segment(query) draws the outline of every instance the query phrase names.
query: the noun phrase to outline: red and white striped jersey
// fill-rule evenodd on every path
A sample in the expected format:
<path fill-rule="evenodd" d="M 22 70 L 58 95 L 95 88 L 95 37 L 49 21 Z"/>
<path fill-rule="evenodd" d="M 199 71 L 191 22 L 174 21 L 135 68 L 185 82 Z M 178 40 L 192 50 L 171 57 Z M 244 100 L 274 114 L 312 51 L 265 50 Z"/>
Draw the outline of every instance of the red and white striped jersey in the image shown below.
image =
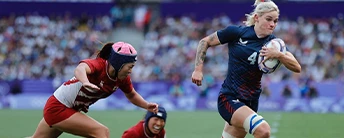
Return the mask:
<path fill-rule="evenodd" d="M 122 80 L 115 80 L 111 79 L 109 75 L 106 70 L 107 70 L 107 66 L 108 62 L 100 57 L 95 59 L 89 59 L 83 60 L 79 63 L 83 62 L 87 64 L 91 69 L 91 73 L 87 75 L 90 82 L 98 86 L 101 89 L 98 91 L 91 91 L 83 87 L 81 82 L 74 77 L 61 85 L 54 93 L 54 96 L 63 104 L 70 108 L 74 108 L 75 110 L 88 112 L 87 111 L 90 105 L 91 105 L 100 99 L 105 98 L 109 96 L 113 93 L 119 88 L 125 93 L 129 93 L 133 91 L 133 86 L 131 81 L 130 76 Z"/>

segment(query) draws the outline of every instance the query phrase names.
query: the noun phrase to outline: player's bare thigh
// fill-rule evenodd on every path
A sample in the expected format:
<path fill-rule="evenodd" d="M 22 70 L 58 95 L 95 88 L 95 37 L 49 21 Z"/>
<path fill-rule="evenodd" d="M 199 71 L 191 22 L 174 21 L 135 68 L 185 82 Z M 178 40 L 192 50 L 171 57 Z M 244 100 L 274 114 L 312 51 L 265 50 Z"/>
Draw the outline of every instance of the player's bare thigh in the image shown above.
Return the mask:
<path fill-rule="evenodd" d="M 228 129 L 228 131 L 232 131 L 234 132 L 229 134 L 240 134 L 240 136 L 245 134 L 246 136 L 246 133 L 244 129 L 244 123 L 247 118 L 248 117 L 255 113 L 253 110 L 246 106 L 243 106 L 241 107 L 235 111 L 232 117 L 231 121 L 232 127 L 229 126 Z M 260 136 L 265 135 L 266 132 L 267 134 L 267 131 L 270 131 L 270 127 L 268 123 L 264 121 L 262 124 L 257 127 L 253 134 L 255 136 Z"/>
<path fill-rule="evenodd" d="M 35 132 L 32 137 L 29 138 L 56 138 L 62 134 L 62 132 L 55 128 L 51 128 L 46 122 L 43 117 L 43 119 L 42 119 L 39 123 L 37 128 Z"/>
<path fill-rule="evenodd" d="M 80 112 L 77 112 L 65 120 L 62 121 L 53 125 L 52 127 L 62 131 L 65 132 L 80 136 L 87 137 L 108 138 L 109 136 L 109 131 L 107 127 L 90 117 Z"/>

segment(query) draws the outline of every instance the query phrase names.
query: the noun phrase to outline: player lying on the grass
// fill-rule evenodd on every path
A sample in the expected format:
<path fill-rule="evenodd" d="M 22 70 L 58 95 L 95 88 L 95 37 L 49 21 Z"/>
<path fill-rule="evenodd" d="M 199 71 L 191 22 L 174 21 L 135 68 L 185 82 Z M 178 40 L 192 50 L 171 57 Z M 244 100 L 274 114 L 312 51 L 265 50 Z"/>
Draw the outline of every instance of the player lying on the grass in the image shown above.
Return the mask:
<path fill-rule="evenodd" d="M 121 42 L 115 43 L 106 43 L 98 53 L 96 58 L 82 60 L 76 68 L 74 72 L 74 77 L 60 86 L 47 101 L 43 111 L 43 118 L 40 122 L 32 138 L 55 138 L 59 136 L 64 132 L 84 137 L 101 138 L 109 138 L 109 130 L 107 127 L 85 114 L 88 112 L 89 107 L 100 99 L 108 97 L 119 88 L 123 91 L 128 100 L 135 105 L 155 113 L 158 111 L 158 105 L 155 103 L 150 103 L 144 100 L 134 89 L 130 78 L 130 75 L 137 59 L 137 53 L 133 46 L 127 43 Z"/>
<path fill-rule="evenodd" d="M 301 66 L 291 52 L 282 53 L 275 48 L 267 48 L 262 46 L 276 37 L 272 34 L 277 25 L 279 16 L 279 9 L 275 3 L 269 0 L 256 0 L 254 5 L 257 6 L 252 13 L 247 15 L 246 26 L 229 26 L 226 28 L 219 30 L 200 40 L 198 45 L 194 72 L 192 74 L 192 82 L 199 86 L 202 85 L 203 74 L 202 71 L 207 49 L 211 47 L 228 44 L 228 67 L 226 79 L 224 81 L 220 90 L 218 98 L 218 111 L 222 118 L 226 121 L 222 136 L 224 138 L 244 138 L 248 132 L 256 138 L 266 138 L 270 137 L 270 125 L 257 113 L 258 109 L 259 98 L 262 91 L 261 84 L 261 80 L 263 73 L 258 67 L 258 56 L 264 56 L 265 60 L 277 58 L 287 69 L 297 73 L 301 72 Z"/>
<path fill-rule="evenodd" d="M 148 111 L 147 112 L 144 118 L 144 120 L 139 121 L 136 125 L 130 128 L 123 133 L 122 138 L 166 138 L 166 132 L 164 128 L 166 123 L 167 116 L 167 112 L 166 111 L 163 107 L 159 106 L 159 110 L 156 114 L 152 112 Z"/>

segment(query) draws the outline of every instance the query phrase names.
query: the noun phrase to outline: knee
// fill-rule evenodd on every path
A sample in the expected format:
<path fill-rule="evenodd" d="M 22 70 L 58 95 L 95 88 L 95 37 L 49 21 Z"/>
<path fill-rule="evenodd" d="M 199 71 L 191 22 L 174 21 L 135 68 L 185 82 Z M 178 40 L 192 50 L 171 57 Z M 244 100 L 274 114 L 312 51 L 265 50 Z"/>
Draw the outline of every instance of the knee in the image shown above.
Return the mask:
<path fill-rule="evenodd" d="M 101 126 L 96 129 L 95 128 L 91 136 L 91 137 L 98 138 L 107 138 L 111 137 L 108 135 L 110 135 L 109 130 L 106 126 L 103 125 Z"/>
<path fill-rule="evenodd" d="M 243 128 L 235 127 L 231 126 L 227 123 L 226 123 L 222 134 L 222 138 L 244 138 L 246 134 L 247 134 Z"/>
<path fill-rule="evenodd" d="M 271 133 L 271 129 L 270 127 L 267 123 L 263 123 L 265 124 L 260 125 L 256 130 L 253 135 L 257 138 L 270 138 Z"/>
<path fill-rule="evenodd" d="M 244 124 L 245 131 L 249 133 L 254 135 L 255 138 L 269 138 L 270 136 L 271 130 L 269 124 L 265 121 L 263 117 L 255 113 L 254 113 L 250 115 L 245 119 Z"/>

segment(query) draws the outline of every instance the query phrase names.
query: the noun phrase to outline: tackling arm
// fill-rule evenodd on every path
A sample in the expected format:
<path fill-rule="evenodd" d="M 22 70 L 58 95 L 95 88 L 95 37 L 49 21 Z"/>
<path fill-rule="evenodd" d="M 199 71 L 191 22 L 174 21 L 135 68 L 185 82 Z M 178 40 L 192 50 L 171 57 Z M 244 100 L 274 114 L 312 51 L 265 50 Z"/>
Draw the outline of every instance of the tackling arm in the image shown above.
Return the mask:
<path fill-rule="evenodd" d="M 125 95 L 130 102 L 139 107 L 146 109 L 148 109 L 148 102 L 145 100 L 143 98 L 140 94 L 137 93 L 135 89 L 132 89 L 132 91 L 128 93 L 125 93 Z"/>

